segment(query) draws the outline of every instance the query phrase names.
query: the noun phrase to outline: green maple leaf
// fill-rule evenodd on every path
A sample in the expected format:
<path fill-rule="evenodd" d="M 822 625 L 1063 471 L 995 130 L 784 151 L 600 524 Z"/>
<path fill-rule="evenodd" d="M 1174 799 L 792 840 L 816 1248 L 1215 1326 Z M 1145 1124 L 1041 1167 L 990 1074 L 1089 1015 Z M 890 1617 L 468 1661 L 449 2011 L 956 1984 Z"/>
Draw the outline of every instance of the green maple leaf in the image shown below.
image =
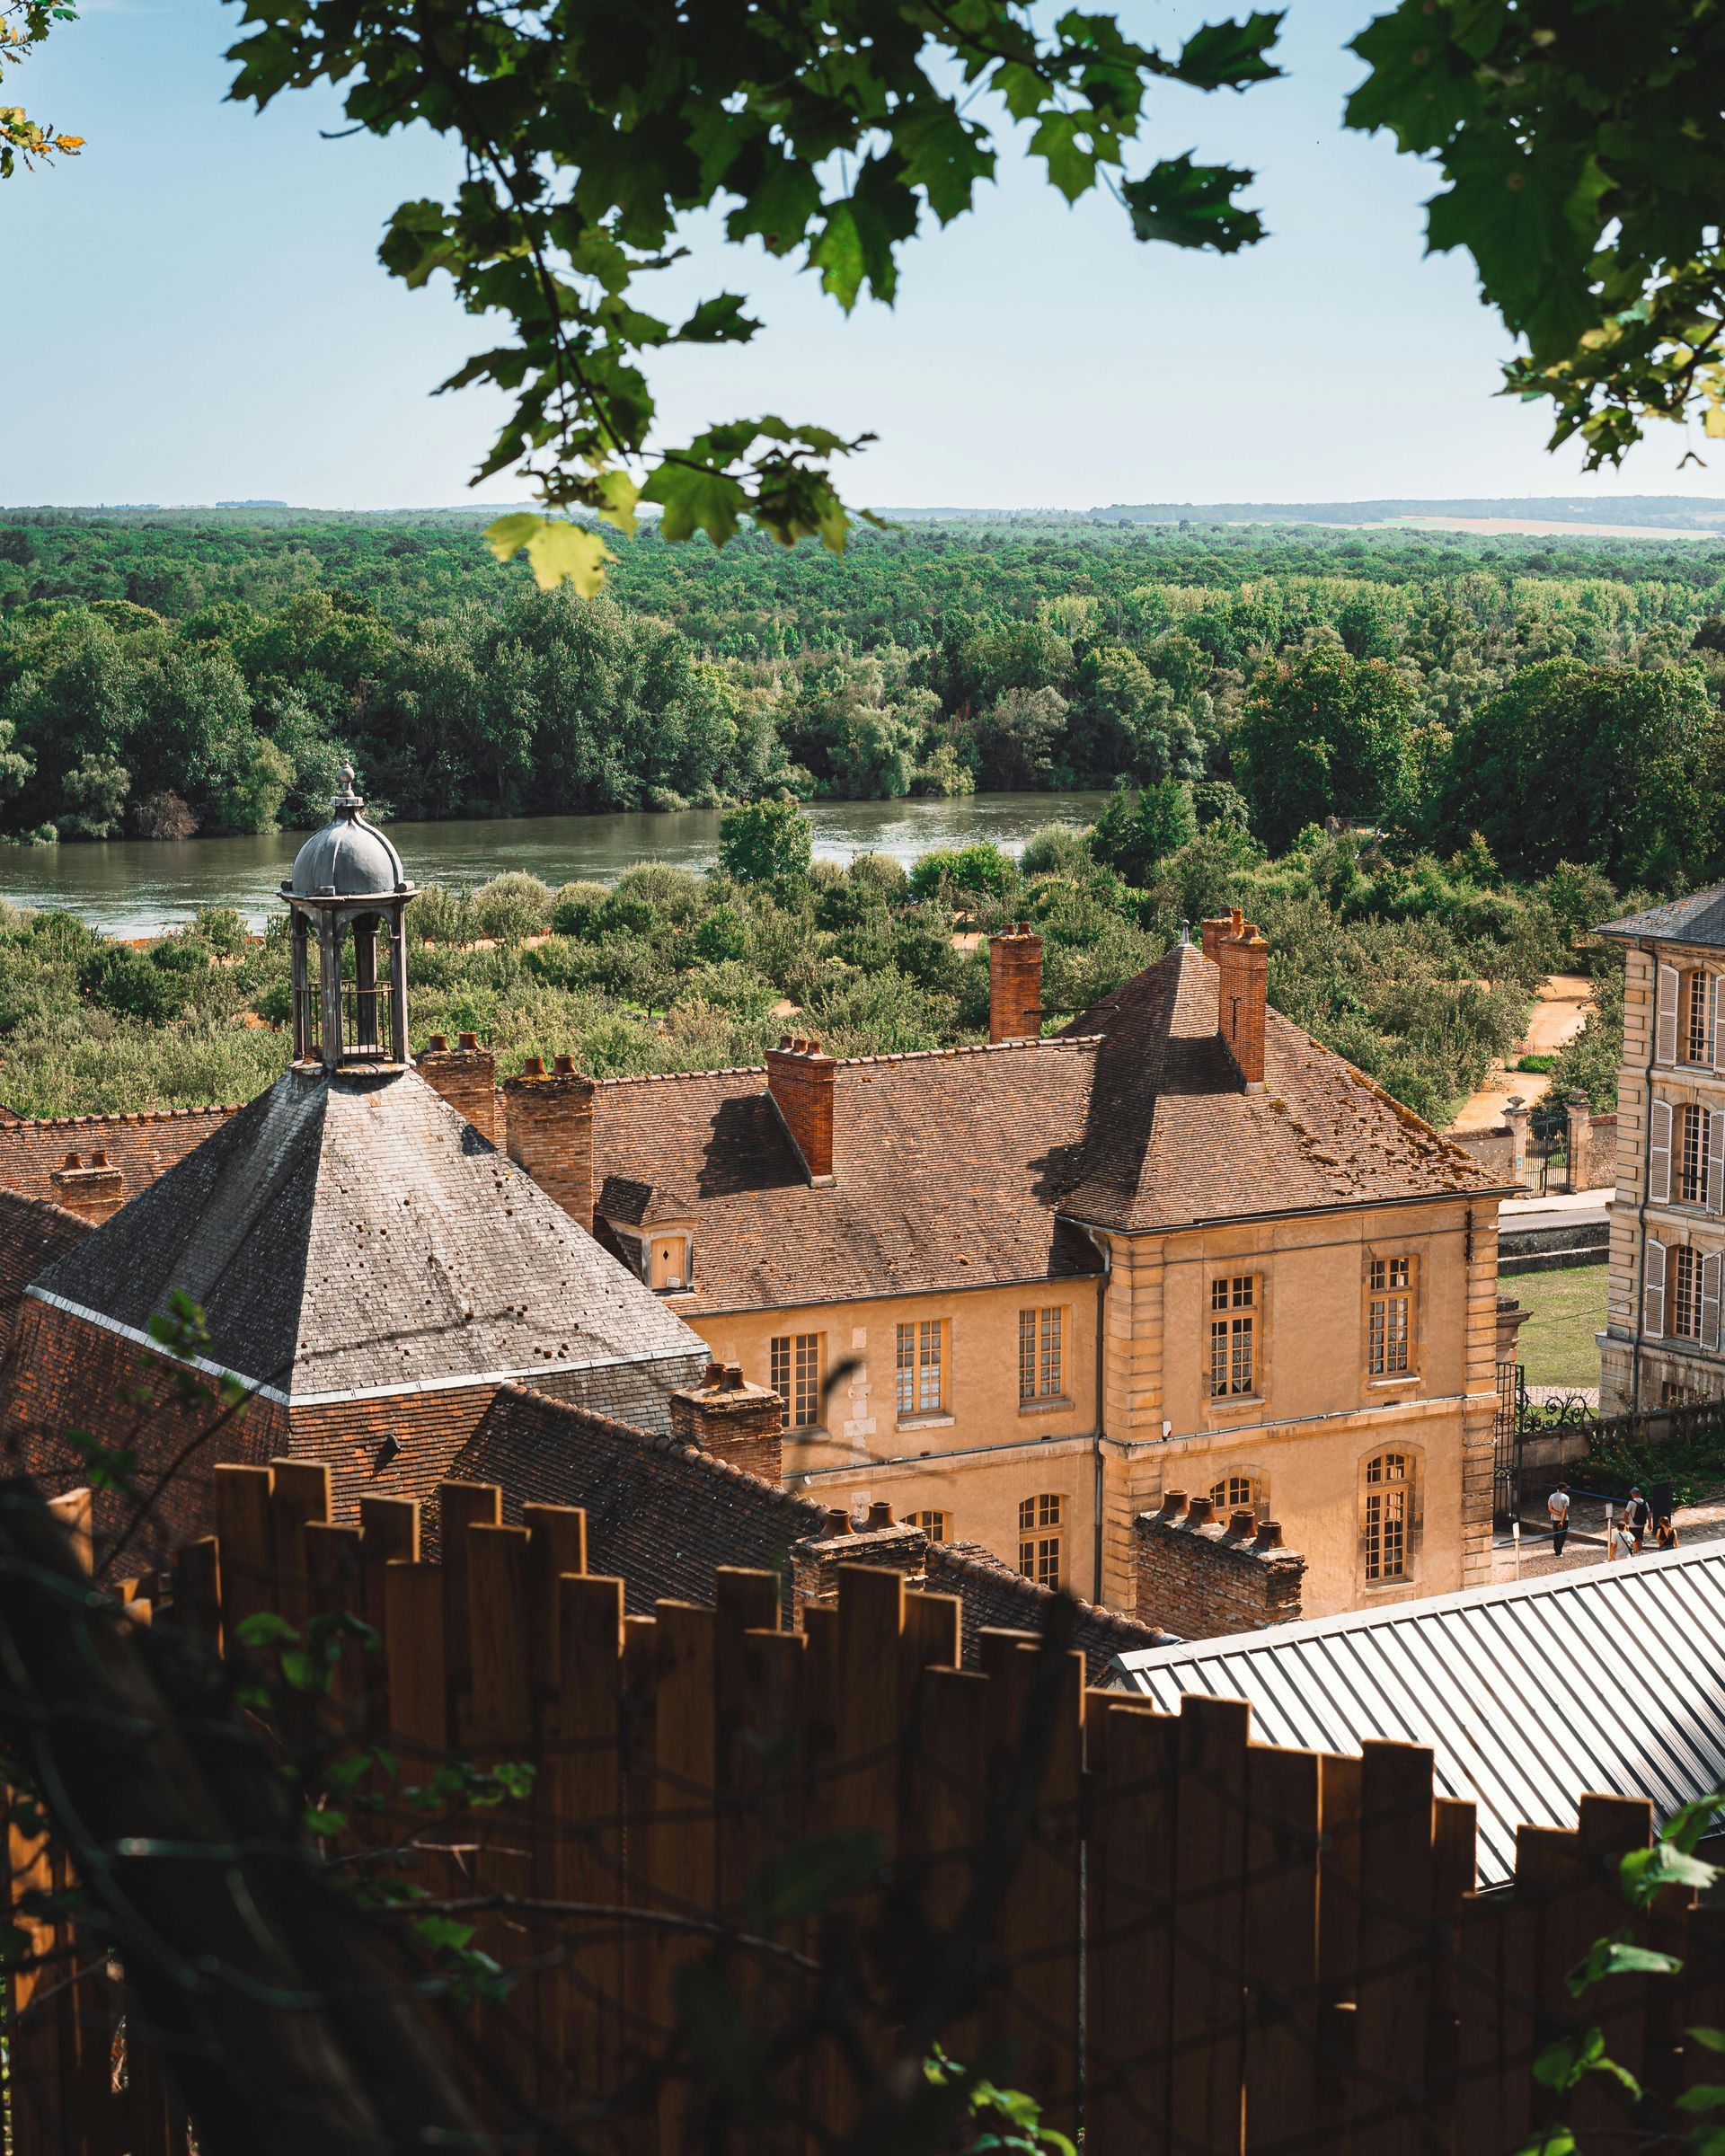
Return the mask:
<path fill-rule="evenodd" d="M 642 498 L 661 505 L 661 528 L 666 538 L 673 543 L 691 536 L 695 530 L 704 530 L 716 545 L 722 545 L 736 534 L 748 499 L 738 480 L 724 473 L 699 464 L 665 463 L 659 466 L 642 489 Z"/>
<path fill-rule="evenodd" d="M 1196 164 L 1190 152 L 1177 158 L 1161 160 L 1142 179 L 1127 183 L 1121 190 L 1131 214 L 1135 234 L 1142 241 L 1158 240 L 1187 248 L 1208 247 L 1230 254 L 1263 238 L 1264 227 L 1258 213 L 1235 204 L 1232 198 L 1255 176 L 1248 171 Z"/>

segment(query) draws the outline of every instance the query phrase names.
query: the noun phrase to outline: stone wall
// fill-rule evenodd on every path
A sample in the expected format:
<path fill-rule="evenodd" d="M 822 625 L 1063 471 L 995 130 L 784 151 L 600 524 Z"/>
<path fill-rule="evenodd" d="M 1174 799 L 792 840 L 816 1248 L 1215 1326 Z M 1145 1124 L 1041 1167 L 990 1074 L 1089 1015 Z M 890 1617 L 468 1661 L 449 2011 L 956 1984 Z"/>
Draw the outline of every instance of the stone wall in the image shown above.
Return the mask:
<path fill-rule="evenodd" d="M 1225 1525 L 1215 1518 L 1210 1499 L 1170 1491 L 1158 1513 L 1141 1515 L 1136 1523 L 1137 1617 L 1181 1639 L 1193 1639 L 1254 1630 L 1299 1619 L 1305 1559 L 1281 1546 L 1281 1530 L 1274 1521 L 1260 1524 L 1249 1508 L 1234 1511 Z"/>

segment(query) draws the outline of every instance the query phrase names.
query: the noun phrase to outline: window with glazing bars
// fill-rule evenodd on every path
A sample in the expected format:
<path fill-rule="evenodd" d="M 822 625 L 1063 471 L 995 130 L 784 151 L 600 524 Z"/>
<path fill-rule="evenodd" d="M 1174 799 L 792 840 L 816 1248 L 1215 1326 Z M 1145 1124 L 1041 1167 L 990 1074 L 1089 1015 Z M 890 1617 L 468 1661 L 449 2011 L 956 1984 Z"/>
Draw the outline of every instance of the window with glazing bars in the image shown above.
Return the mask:
<path fill-rule="evenodd" d="M 1411 1367 L 1411 1260 L 1406 1256 L 1371 1259 L 1369 1268 L 1368 1343 L 1368 1374 L 1376 1377 L 1407 1374 Z"/>
<path fill-rule="evenodd" d="M 1705 1174 L 1708 1111 L 1689 1103 L 1679 1111 L 1678 1195 L 1680 1202 L 1700 1205 L 1705 1203 Z"/>
<path fill-rule="evenodd" d="M 1695 1250 L 1685 1245 L 1678 1245 L 1671 1251 L 1670 1330 L 1675 1336 L 1699 1339 L 1701 1333 L 1701 1300 L 1702 1268 Z"/>
<path fill-rule="evenodd" d="M 816 1332 L 790 1336 L 774 1336 L 771 1341 L 771 1384 L 783 1401 L 787 1429 L 815 1428 L 821 1420 L 820 1376 L 822 1336 Z"/>
<path fill-rule="evenodd" d="M 1400 1453 L 1384 1453 L 1368 1462 L 1365 1471 L 1365 1507 L 1366 1577 L 1367 1582 L 1404 1577 L 1407 1565 L 1408 1460 Z"/>
<path fill-rule="evenodd" d="M 943 1406 L 943 1321 L 934 1320 L 898 1324 L 896 1330 L 896 1406 L 898 1416 L 939 1412 Z"/>
<path fill-rule="evenodd" d="M 1062 1397 L 1064 1391 L 1063 1311 L 1058 1307 L 1022 1310 L 1019 1314 L 1020 1402 Z"/>
<path fill-rule="evenodd" d="M 912 1527 L 923 1530 L 932 1542 L 942 1542 L 951 1539 L 951 1515 L 945 1510 L 929 1510 L 913 1511 L 906 1515 L 906 1524 Z"/>
<path fill-rule="evenodd" d="M 1697 971 L 1687 975 L 1685 983 L 1685 1059 L 1695 1065 L 1709 1062 L 1708 1024 L 1711 976 L 1704 972 Z"/>
<path fill-rule="evenodd" d="M 1061 1586 L 1062 1531 L 1064 1524 L 1064 1498 L 1057 1493 L 1041 1493 L 1022 1501 L 1019 1507 L 1019 1559 L 1021 1574 L 1053 1589 Z"/>
<path fill-rule="evenodd" d="M 1213 1399 L 1252 1394 L 1255 1387 L 1256 1276 L 1246 1275 L 1218 1278 L 1211 1284 L 1209 1393 Z"/>

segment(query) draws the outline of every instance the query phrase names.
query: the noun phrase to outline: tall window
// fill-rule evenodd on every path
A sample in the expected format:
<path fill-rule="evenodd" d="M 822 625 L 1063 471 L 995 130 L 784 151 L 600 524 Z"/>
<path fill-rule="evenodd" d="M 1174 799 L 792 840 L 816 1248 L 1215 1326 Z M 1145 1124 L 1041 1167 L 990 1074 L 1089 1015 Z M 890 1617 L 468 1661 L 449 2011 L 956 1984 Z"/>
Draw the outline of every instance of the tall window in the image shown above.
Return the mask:
<path fill-rule="evenodd" d="M 774 1336 L 770 1342 L 771 1385 L 784 1403 L 786 1429 L 812 1429 L 821 1422 L 821 1372 L 823 1335 L 812 1332 L 788 1336 Z"/>
<path fill-rule="evenodd" d="M 1053 1589 L 1059 1587 L 1062 1576 L 1062 1533 L 1064 1525 L 1064 1498 L 1056 1493 L 1042 1493 L 1022 1501 L 1019 1507 L 1019 1557 L 1021 1574 Z"/>
<path fill-rule="evenodd" d="M 1368 1374 L 1375 1378 L 1407 1375 L 1411 1368 L 1412 1294 L 1411 1258 L 1404 1256 L 1370 1259 L 1369 1267 L 1368 1327 Z"/>
<path fill-rule="evenodd" d="M 897 1325 L 896 1331 L 896 1407 L 898 1417 L 940 1412 L 943 1406 L 943 1321 L 936 1319 Z"/>
<path fill-rule="evenodd" d="M 1384 1452 L 1367 1462 L 1364 1474 L 1364 1520 L 1366 1555 L 1366 1578 L 1369 1582 L 1403 1578 L 1407 1576 L 1407 1530 L 1409 1487 L 1409 1457 L 1398 1452 Z"/>
<path fill-rule="evenodd" d="M 1022 1310 L 1019 1314 L 1019 1384 L 1021 1403 L 1059 1398 L 1064 1394 L 1063 1310 L 1059 1307 Z"/>
<path fill-rule="evenodd" d="M 1678 1196 L 1680 1202 L 1699 1205 L 1705 1203 L 1708 1112 L 1694 1104 L 1684 1105 L 1679 1113 L 1678 1144 Z"/>
<path fill-rule="evenodd" d="M 1248 1395 L 1254 1392 L 1256 1374 L 1255 1321 L 1257 1311 L 1257 1276 L 1248 1275 L 1217 1278 L 1211 1285 L 1209 1394 L 1213 1399 Z"/>
<path fill-rule="evenodd" d="M 943 1510 L 923 1510 L 912 1512 L 906 1516 L 907 1525 L 923 1530 L 932 1542 L 943 1542 L 951 1539 L 951 1515 Z"/>
<path fill-rule="evenodd" d="M 1685 1245 L 1677 1245 L 1670 1251 L 1670 1301 L 1669 1330 L 1676 1337 L 1698 1339 L 1701 1336 L 1701 1306 L 1702 1267 L 1695 1250 Z"/>
<path fill-rule="evenodd" d="M 1684 1060 L 1693 1064 L 1709 1063 L 1709 1009 L 1711 976 L 1703 970 L 1684 975 L 1682 983 L 1683 1047 Z"/>

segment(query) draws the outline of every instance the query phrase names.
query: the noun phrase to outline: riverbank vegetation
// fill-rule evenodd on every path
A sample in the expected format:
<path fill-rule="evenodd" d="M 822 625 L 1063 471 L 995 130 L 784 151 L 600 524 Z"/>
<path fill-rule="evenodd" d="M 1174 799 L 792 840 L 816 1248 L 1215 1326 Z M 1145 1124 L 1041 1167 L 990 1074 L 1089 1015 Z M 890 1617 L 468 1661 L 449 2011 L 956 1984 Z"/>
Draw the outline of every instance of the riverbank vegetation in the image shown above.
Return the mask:
<path fill-rule="evenodd" d="M 1725 551 L 1714 545 L 1030 521 L 915 526 L 860 536 L 841 558 L 744 536 L 727 548 L 623 540 L 606 599 L 583 603 L 491 561 L 464 517 L 77 517 L 43 510 L 0 518 L 0 835 L 42 841 L 251 831 L 316 822 L 344 754 L 381 812 L 418 818 L 663 808 L 774 797 L 872 799 L 982 791 L 1190 784 L 1199 823 L 1233 817 L 1273 854 L 1326 817 L 1373 826 L 1398 856 L 1449 858 L 1479 832 L 1507 876 L 1538 879 L 1563 861 L 1591 862 L 1614 879 L 1664 891 L 1725 870 Z"/>
<path fill-rule="evenodd" d="M 1043 935 L 1045 1025 L 1057 1028 L 1165 950 L 1188 924 L 1239 904 L 1271 940 L 1270 996 L 1278 1007 L 1439 1126 L 1520 1037 L 1538 980 L 1550 970 L 1612 962 L 1577 935 L 1625 902 L 1598 870 L 1561 864 L 1543 878 L 1511 886 L 1480 840 L 1446 860 L 1419 853 L 1400 860 L 1358 834 L 1307 828 L 1277 858 L 1257 846 L 1233 802 L 1207 800 L 1202 823 L 1192 787 L 1171 783 L 1115 797 L 1089 832 L 1052 825 L 1014 862 L 988 844 L 925 856 L 909 874 L 888 857 L 861 854 L 846 867 L 810 859 L 809 826 L 792 804 L 762 803 L 726 817 L 721 866 L 706 875 L 650 862 L 607 887 L 504 875 L 470 894 L 431 887 L 409 911 L 412 1040 L 474 1030 L 503 1060 L 568 1051 L 597 1075 L 755 1064 L 786 1029 L 815 1034 L 841 1056 L 940 1047 L 986 1038 L 986 932 L 1028 918 Z M 0 1100 L 23 1115 L 77 1113 L 249 1099 L 281 1069 L 288 1003 L 286 918 L 252 941 L 236 915 L 217 910 L 181 932 L 139 947 L 105 940 L 65 913 L 8 914 L 0 924 Z"/>

